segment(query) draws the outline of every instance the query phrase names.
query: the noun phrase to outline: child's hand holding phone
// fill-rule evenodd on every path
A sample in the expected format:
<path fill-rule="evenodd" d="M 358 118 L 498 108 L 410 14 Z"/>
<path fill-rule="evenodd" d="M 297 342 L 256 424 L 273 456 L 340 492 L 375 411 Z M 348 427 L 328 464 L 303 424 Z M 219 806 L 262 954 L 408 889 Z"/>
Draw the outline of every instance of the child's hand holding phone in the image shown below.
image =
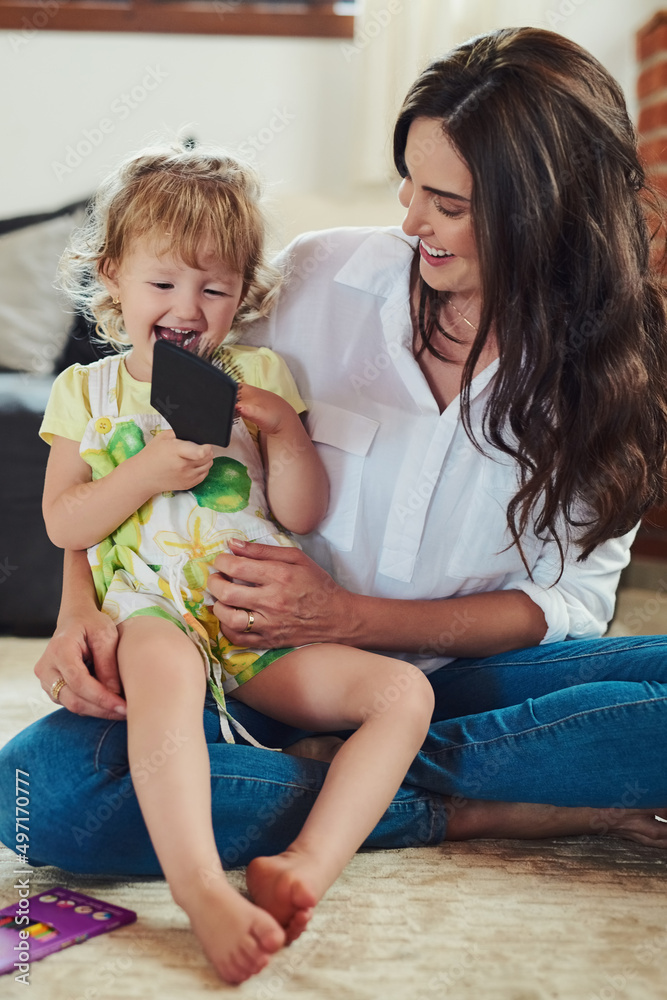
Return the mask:
<path fill-rule="evenodd" d="M 139 454 L 142 473 L 145 477 L 151 494 L 167 491 L 181 491 L 191 489 L 205 479 L 213 463 L 213 450 L 211 445 L 201 445 L 177 438 L 173 430 L 164 430 L 154 436 Z"/>

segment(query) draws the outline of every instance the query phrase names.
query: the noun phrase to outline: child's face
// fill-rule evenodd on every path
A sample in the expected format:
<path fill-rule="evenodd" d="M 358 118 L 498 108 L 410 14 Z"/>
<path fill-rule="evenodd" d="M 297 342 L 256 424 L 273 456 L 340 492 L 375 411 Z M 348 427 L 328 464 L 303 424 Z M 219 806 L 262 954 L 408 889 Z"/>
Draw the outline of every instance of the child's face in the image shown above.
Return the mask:
<path fill-rule="evenodd" d="M 200 347 L 214 348 L 222 342 L 229 332 L 242 297 L 244 279 L 224 263 L 204 251 L 200 260 L 201 268 L 192 268 L 170 254 L 153 241 L 138 239 L 133 241 L 119 265 L 110 264 L 103 279 L 111 294 L 120 300 L 124 324 L 133 349 L 126 362 L 128 370 L 135 379 L 151 381 L 153 348 L 157 339 L 166 339 L 190 350 Z"/>

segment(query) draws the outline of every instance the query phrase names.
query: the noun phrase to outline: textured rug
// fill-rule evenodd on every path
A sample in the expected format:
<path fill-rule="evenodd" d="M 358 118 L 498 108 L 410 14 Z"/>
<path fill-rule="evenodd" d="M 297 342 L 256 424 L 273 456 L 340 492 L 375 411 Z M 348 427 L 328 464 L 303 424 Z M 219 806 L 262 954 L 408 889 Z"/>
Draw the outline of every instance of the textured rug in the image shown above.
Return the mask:
<path fill-rule="evenodd" d="M 58 883 L 138 911 L 138 922 L 32 964 L 29 993 L 8 974 L 0 979 L 0 997 L 28 996 L 36 1000 L 119 1000 L 133 997 L 189 1000 L 213 993 L 262 1000 L 380 1000 L 657 1000 L 667 995 L 664 970 L 667 963 L 667 858 L 657 851 L 615 839 L 569 838 L 549 841 L 475 841 L 432 848 L 358 853 L 320 904 L 308 930 L 293 946 L 278 954 L 263 973 L 238 988 L 222 985 L 199 949 L 184 913 L 173 903 L 163 880 L 115 880 L 77 876 L 55 868 L 36 869 L 30 880 L 34 893 Z M 53 707 L 31 672 L 45 642 L 5 638 L 0 640 L 0 743 Z M 15 854 L 0 847 L 0 907 L 17 901 Z M 233 885 L 243 887 L 243 872 L 229 873 Z"/>

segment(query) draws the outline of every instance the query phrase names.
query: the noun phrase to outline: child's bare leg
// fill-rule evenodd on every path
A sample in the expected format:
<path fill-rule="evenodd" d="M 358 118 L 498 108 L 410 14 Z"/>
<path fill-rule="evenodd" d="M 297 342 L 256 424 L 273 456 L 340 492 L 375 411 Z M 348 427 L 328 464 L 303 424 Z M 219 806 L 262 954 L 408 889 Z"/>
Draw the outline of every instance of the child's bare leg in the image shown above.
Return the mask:
<path fill-rule="evenodd" d="M 423 674 L 411 664 L 348 647 L 324 644 L 299 649 L 275 662 L 238 689 L 234 696 L 282 721 L 310 729 L 357 729 L 334 757 L 322 790 L 299 836 L 282 855 L 254 859 L 247 868 L 247 885 L 255 901 L 272 913 L 287 932 L 288 941 L 298 936 L 309 919 L 311 909 L 334 881 L 380 819 L 403 780 L 428 731 L 434 704 L 433 690 Z"/>
<path fill-rule="evenodd" d="M 237 984 L 263 968 L 284 942 L 284 932 L 267 912 L 242 897 L 225 879 L 215 842 L 211 817 L 210 764 L 202 723 L 206 682 L 201 657 L 189 639 L 174 625 L 158 618 L 141 616 L 129 619 L 119 626 L 118 662 L 128 704 L 128 752 L 135 789 L 152 842 L 175 901 L 185 910 L 206 953 L 223 979 Z"/>

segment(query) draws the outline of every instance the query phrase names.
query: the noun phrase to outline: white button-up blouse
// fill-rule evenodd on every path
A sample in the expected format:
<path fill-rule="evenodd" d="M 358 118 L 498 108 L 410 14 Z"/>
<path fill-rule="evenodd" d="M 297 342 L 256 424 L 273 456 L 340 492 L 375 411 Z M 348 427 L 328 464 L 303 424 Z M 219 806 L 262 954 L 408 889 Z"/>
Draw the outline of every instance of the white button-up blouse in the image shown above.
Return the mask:
<path fill-rule="evenodd" d="M 576 563 L 577 548 L 570 548 L 562 577 L 557 547 L 528 533 L 523 547 L 534 578 L 530 579 L 506 528 L 506 502 L 516 491 L 516 463 L 484 442 L 479 425 L 497 361 L 476 376 L 471 387 L 471 419 L 486 455 L 472 445 L 462 424 L 458 397 L 441 413 L 413 353 L 409 298 L 409 275 L 415 242 L 397 229 L 348 228 L 305 234 L 292 243 L 281 258 L 288 275 L 274 312 L 244 335 L 244 342 L 268 345 L 284 357 L 309 408 L 307 426 L 330 476 L 331 498 L 328 514 L 317 531 L 302 539 L 305 550 L 350 591 L 385 598 L 437 599 L 498 590 L 521 589 L 542 609 L 549 627 L 543 642 L 600 636 L 611 619 L 620 572 L 629 560 L 629 548 L 635 532 L 602 544 L 584 563 Z M 427 654 L 406 656 L 428 673 L 449 660 Z"/>

